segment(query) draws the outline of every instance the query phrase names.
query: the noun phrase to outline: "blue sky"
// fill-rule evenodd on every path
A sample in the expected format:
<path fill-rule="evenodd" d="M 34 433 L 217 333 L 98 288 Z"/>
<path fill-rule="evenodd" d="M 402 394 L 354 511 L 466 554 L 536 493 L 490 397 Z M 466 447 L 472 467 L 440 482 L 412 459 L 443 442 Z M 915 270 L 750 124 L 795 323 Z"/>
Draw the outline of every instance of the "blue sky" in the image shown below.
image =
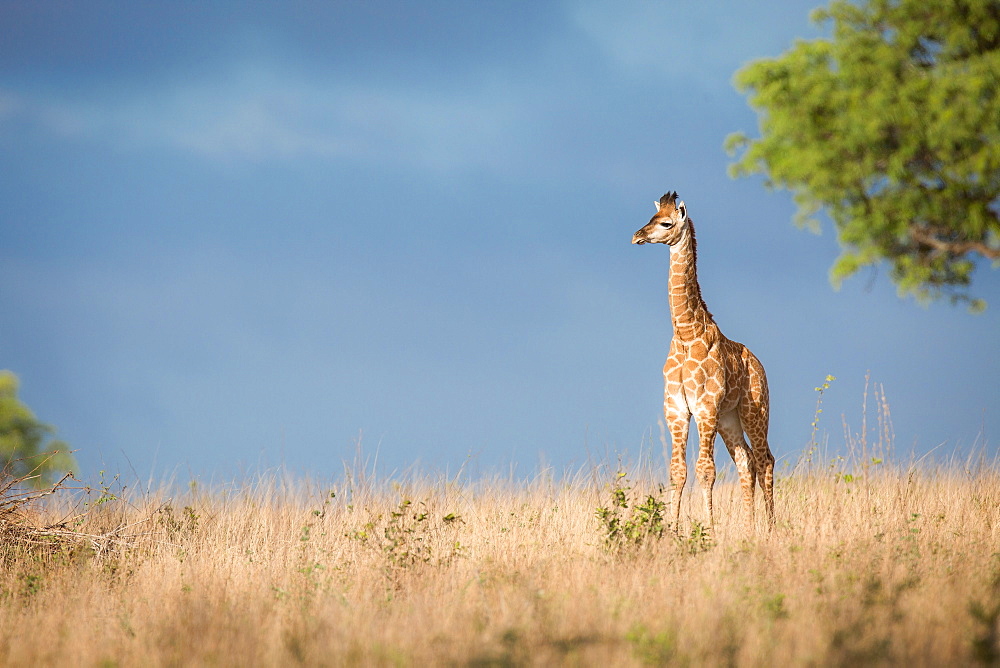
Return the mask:
<path fill-rule="evenodd" d="M 730 131 L 756 132 L 756 116 L 730 82 L 739 66 L 821 33 L 807 19 L 814 2 L 776 2 L 764 8 L 725 8 L 694 2 L 374 2 L 188 3 L 0 2 L 0 172 L 0 366 L 20 375 L 22 398 L 75 448 L 84 476 L 102 468 L 140 476 L 226 477 L 282 463 L 293 471 L 334 476 L 361 444 L 386 474 L 412 466 L 456 470 L 470 455 L 476 468 L 533 471 L 541 461 L 560 469 L 658 445 L 662 365 L 670 338 L 666 247 L 628 244 L 664 190 L 678 190 L 698 226 L 701 291 L 725 334 L 750 346 L 767 367 L 772 393 L 771 449 L 793 461 L 809 440 L 818 384 L 833 373 L 821 425 L 834 450 L 844 444 L 843 421 L 860 431 L 865 374 L 887 394 L 899 456 L 933 450 L 938 458 L 984 445 L 995 454 L 1000 402 L 1000 277 L 982 266 L 973 291 L 991 303 L 983 316 L 940 303 L 925 307 L 898 298 L 884 268 L 832 289 L 826 275 L 838 249 L 830 227 L 817 236 L 794 228 L 790 194 L 766 191 L 759 179 L 730 180 L 722 142 Z"/>

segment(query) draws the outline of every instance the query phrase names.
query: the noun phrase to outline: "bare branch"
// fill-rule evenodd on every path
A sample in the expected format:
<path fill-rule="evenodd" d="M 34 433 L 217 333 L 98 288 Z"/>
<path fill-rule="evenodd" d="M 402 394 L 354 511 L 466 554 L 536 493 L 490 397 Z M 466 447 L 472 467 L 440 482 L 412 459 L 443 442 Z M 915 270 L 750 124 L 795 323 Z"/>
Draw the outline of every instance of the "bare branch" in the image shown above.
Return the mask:
<path fill-rule="evenodd" d="M 959 256 L 970 252 L 977 253 L 990 260 L 1000 260 L 1000 248 L 992 247 L 981 241 L 958 240 L 954 241 L 943 239 L 936 233 L 935 229 L 927 226 L 915 226 L 910 229 L 910 235 L 913 240 L 919 243 L 954 256 Z"/>

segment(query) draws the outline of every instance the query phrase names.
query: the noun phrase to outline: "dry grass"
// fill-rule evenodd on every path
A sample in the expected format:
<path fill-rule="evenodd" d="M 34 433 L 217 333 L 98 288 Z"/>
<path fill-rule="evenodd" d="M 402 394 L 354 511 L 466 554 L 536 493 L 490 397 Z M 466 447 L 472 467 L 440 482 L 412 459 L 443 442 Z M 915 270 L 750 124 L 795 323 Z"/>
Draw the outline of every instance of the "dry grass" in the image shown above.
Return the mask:
<path fill-rule="evenodd" d="M 994 468 L 894 471 L 882 464 L 849 479 L 832 471 L 800 471 L 778 479 L 778 526 L 772 535 L 743 536 L 737 489 L 725 481 L 718 488 L 716 540 L 637 534 L 638 547 L 608 547 L 595 509 L 610 504 L 612 476 L 606 471 L 564 482 L 411 480 L 376 484 L 347 477 L 333 488 L 274 477 L 243 486 L 185 493 L 179 499 L 151 493 L 128 502 L 105 491 L 87 507 L 74 531 L 98 537 L 130 525 L 147 527 L 123 548 L 96 550 L 86 541 L 64 541 L 46 549 L 6 538 L 0 546 L 0 665 L 365 665 L 678 664 L 802 665 L 891 664 L 933 665 L 1000 661 L 1000 478 Z M 624 517 L 657 487 L 635 482 Z M 686 534 L 700 513 L 697 493 L 685 499 Z M 57 499 L 44 508 L 53 520 L 75 514 Z"/>

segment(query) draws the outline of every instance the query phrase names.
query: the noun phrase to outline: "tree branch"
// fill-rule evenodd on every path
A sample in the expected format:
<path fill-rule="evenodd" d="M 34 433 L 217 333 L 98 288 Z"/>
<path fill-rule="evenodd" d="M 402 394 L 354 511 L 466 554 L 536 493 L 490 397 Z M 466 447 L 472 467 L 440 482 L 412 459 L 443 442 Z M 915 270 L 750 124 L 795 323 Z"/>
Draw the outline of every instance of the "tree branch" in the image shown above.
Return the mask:
<path fill-rule="evenodd" d="M 981 241 L 950 241 L 943 239 L 935 233 L 935 229 L 927 226 L 915 226 L 910 228 L 910 237 L 916 242 L 930 247 L 936 250 L 944 252 L 954 256 L 958 256 L 971 252 L 978 253 L 989 260 L 1000 260 L 1000 248 L 992 247 Z"/>

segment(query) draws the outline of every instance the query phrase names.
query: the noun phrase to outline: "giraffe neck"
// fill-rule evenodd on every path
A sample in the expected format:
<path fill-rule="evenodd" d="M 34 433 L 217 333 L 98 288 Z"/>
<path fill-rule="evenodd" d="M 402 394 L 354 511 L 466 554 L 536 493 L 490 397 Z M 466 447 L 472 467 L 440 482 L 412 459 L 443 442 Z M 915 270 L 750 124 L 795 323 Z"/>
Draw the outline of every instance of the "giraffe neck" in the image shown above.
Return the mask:
<path fill-rule="evenodd" d="M 669 298 L 672 324 L 675 337 L 685 341 L 691 341 L 702 337 L 710 326 L 714 326 L 714 321 L 703 300 L 697 278 L 696 261 L 696 241 L 693 223 L 689 218 L 686 230 L 681 238 L 670 250 Z"/>

